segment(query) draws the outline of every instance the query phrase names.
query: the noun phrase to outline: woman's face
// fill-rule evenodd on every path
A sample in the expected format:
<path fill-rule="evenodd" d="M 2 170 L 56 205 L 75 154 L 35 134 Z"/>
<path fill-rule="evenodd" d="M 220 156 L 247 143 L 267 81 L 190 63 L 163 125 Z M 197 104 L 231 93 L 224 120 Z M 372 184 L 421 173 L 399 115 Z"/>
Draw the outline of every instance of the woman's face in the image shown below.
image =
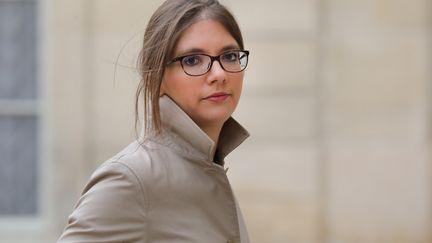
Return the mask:
<path fill-rule="evenodd" d="M 199 76 L 190 76 L 186 74 L 182 68 L 181 63 L 178 61 L 167 65 L 161 87 L 161 94 L 165 94 L 169 96 L 204 130 L 210 126 L 221 126 L 231 115 L 234 111 L 238 103 L 241 94 L 244 72 L 234 73 L 226 72 L 220 65 L 219 61 L 214 61 L 211 68 L 206 74 Z M 213 20 L 202 20 L 187 28 L 180 37 L 174 52 L 174 57 L 182 56 L 190 54 L 205 54 L 213 56 L 217 56 L 229 50 L 239 49 L 238 44 L 222 24 Z"/>

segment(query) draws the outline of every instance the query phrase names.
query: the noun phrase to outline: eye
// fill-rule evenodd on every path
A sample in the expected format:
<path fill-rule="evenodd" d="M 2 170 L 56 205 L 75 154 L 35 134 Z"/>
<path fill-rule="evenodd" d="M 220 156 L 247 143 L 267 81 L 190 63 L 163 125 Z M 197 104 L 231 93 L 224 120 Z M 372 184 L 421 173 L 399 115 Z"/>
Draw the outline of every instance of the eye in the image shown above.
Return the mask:
<path fill-rule="evenodd" d="M 202 64 L 202 59 L 201 55 L 188 55 L 190 56 L 185 56 L 182 60 L 183 65 L 189 66 L 193 66 L 200 65 L 201 62 Z"/>
<path fill-rule="evenodd" d="M 234 62 L 239 60 L 239 52 L 235 51 L 237 52 L 228 52 L 221 55 L 221 59 L 224 61 L 230 62 Z"/>

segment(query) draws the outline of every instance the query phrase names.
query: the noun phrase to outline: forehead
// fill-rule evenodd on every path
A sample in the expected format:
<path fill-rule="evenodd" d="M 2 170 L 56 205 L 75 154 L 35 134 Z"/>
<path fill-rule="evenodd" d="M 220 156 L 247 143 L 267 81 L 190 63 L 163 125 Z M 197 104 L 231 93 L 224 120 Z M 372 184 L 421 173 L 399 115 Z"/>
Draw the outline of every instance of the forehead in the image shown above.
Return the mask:
<path fill-rule="evenodd" d="M 238 44 L 234 38 L 224 26 L 220 22 L 213 20 L 200 20 L 190 26 L 181 34 L 176 46 L 175 51 L 176 55 L 188 53 L 191 50 L 200 50 L 205 53 L 210 54 L 216 54 L 228 47 L 237 47 L 238 49 Z"/>

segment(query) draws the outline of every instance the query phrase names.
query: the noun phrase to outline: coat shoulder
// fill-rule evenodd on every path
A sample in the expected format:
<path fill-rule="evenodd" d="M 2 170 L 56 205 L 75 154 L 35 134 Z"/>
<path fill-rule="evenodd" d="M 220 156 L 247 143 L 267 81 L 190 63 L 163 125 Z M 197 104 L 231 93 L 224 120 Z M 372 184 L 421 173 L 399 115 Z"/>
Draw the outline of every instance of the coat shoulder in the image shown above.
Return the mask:
<path fill-rule="evenodd" d="M 140 172 L 148 170 L 149 167 L 151 167 L 152 161 L 149 150 L 150 150 L 145 144 L 135 141 L 129 145 L 113 157 L 102 164 L 101 167 L 111 163 L 118 163 L 122 164 L 127 167 L 134 172 Z"/>
<path fill-rule="evenodd" d="M 127 163 L 117 159 L 116 156 L 101 165 L 96 169 L 85 187 L 79 200 L 74 210 L 70 216 L 66 227 L 58 242 L 122 242 L 125 240 L 128 242 L 145 242 L 146 231 L 142 229 L 146 228 L 148 205 L 146 192 L 132 164 Z M 122 222 L 121 227 L 117 222 Z"/>
<path fill-rule="evenodd" d="M 128 170 L 128 173 L 132 175 L 139 183 L 143 191 L 145 191 L 145 182 L 151 175 L 151 170 L 153 162 L 150 155 L 149 148 L 145 145 L 136 141 L 129 145 L 117 154 L 108 160 L 103 163 L 98 169 L 102 169 L 105 167 L 111 167 L 116 164 L 123 167 Z"/>

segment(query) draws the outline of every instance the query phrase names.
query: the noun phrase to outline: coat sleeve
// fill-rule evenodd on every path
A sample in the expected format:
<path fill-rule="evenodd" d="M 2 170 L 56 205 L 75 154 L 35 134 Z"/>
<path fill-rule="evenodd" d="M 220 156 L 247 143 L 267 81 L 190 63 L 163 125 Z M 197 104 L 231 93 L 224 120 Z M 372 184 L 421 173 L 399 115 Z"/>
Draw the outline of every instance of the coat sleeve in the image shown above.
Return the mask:
<path fill-rule="evenodd" d="M 146 205 L 144 192 L 143 188 L 134 172 L 126 165 L 120 162 L 109 162 L 96 170 L 90 179 L 84 190 L 82 195 L 72 213 L 69 217 L 68 224 L 57 243 L 100 242 L 146 242 L 145 238 L 146 226 Z"/>

